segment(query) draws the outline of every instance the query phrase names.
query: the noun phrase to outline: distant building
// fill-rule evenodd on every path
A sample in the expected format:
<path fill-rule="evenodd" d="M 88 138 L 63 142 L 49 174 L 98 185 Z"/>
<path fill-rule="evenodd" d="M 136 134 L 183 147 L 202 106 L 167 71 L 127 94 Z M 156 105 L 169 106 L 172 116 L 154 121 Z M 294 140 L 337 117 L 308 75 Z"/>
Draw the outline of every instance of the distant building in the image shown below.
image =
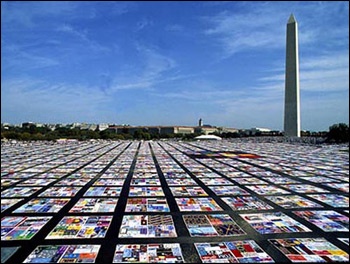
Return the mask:
<path fill-rule="evenodd" d="M 22 124 L 22 128 L 29 128 L 33 126 L 37 127 L 36 126 L 36 123 L 30 122 L 25 122 L 23 123 Z"/>
<path fill-rule="evenodd" d="M 200 117 L 198 126 L 201 127 L 203 126 L 203 122 L 201 118 Z"/>
<path fill-rule="evenodd" d="M 271 132 L 271 130 L 267 128 L 261 128 L 255 127 L 257 128 L 251 128 L 251 135 L 255 135 L 259 133 L 260 134 L 267 134 Z"/>
<path fill-rule="evenodd" d="M 52 131 L 54 131 L 56 127 L 56 125 L 54 124 L 47 124 L 47 128 L 48 128 Z"/>
<path fill-rule="evenodd" d="M 196 126 L 195 132 L 200 134 L 204 134 L 206 135 L 214 133 L 219 132 L 217 127 L 208 126 L 204 125 L 205 126 L 197 127 Z"/>
<path fill-rule="evenodd" d="M 223 133 L 238 133 L 239 131 L 239 130 L 235 128 L 231 128 L 221 127 L 219 128 L 220 134 Z"/>
<path fill-rule="evenodd" d="M 96 124 L 79 123 L 78 123 L 73 123 L 67 127 L 70 127 L 72 129 L 77 128 L 83 130 L 90 130 L 95 131 L 98 127 L 98 125 Z"/>
<path fill-rule="evenodd" d="M 256 128 L 246 129 L 239 130 L 239 132 L 241 135 L 250 136 L 276 136 L 281 135 L 281 133 L 280 131 L 272 130 L 268 128 L 264 128 L 254 127 Z"/>
<path fill-rule="evenodd" d="M 176 126 L 175 132 L 176 130 L 176 134 L 193 134 L 195 130 L 194 131 L 194 127 L 184 126 L 178 126 L 177 128 Z"/>
<path fill-rule="evenodd" d="M 112 126 L 108 128 L 118 134 L 129 134 L 133 135 L 136 131 L 140 131 L 147 132 L 154 135 L 158 135 L 177 134 L 191 134 L 195 133 L 195 127 L 185 126 Z"/>
<path fill-rule="evenodd" d="M 101 131 L 105 130 L 109 128 L 109 124 L 103 123 L 102 123 L 98 125 L 98 130 Z"/>
<path fill-rule="evenodd" d="M 12 125 L 8 123 L 1 123 L 1 127 L 7 130 L 11 127 L 12 127 Z"/>
<path fill-rule="evenodd" d="M 79 123 L 73 123 L 69 126 L 72 128 L 81 128 L 81 125 L 83 124 Z"/>

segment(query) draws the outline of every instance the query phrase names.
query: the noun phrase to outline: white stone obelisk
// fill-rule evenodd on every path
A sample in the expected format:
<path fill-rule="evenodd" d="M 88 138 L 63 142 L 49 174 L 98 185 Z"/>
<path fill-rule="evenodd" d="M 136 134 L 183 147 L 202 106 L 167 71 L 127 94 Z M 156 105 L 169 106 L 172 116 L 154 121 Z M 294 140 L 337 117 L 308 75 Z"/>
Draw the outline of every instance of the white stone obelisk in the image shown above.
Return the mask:
<path fill-rule="evenodd" d="M 298 30 L 297 23 L 292 13 L 287 23 L 286 46 L 286 61 L 285 84 L 285 98 L 284 121 L 284 135 L 290 137 L 300 137 L 300 98 L 299 75 L 299 67 L 298 44 Z"/>

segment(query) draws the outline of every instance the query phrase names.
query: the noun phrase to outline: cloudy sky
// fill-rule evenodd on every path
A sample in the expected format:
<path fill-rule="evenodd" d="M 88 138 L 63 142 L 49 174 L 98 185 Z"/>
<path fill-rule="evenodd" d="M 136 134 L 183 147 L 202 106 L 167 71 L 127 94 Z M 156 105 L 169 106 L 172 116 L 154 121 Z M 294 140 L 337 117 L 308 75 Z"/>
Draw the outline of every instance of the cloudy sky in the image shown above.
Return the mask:
<path fill-rule="evenodd" d="M 284 82 L 286 24 L 291 13 L 295 15 L 299 29 L 300 86 L 301 92 L 301 126 L 303 130 L 319 131 L 328 129 L 330 125 L 341 122 L 348 123 L 349 115 L 349 1 L 309 2 L 302 1 L 278 2 L 210 2 L 87 2 L 19 2 L 1 1 L 1 122 L 16 124 L 28 121 L 44 123 L 70 123 L 75 122 L 141 125 L 196 125 L 201 117 L 205 124 L 238 128 L 264 127 L 279 130 L 283 130 Z"/>

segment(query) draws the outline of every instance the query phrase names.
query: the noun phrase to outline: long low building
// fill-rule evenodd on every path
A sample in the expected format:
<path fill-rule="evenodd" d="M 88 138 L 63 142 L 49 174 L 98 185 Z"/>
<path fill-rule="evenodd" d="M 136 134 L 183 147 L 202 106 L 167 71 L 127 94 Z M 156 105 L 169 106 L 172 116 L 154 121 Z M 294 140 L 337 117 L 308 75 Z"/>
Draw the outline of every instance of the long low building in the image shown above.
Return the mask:
<path fill-rule="evenodd" d="M 140 131 L 147 132 L 151 134 L 161 135 L 174 134 L 193 134 L 195 133 L 208 135 L 214 133 L 231 132 L 238 132 L 238 130 L 233 128 L 226 128 L 211 126 L 112 126 L 108 128 L 118 134 L 129 134 L 133 135 L 136 131 Z"/>
<path fill-rule="evenodd" d="M 158 134 L 162 135 L 167 134 L 191 134 L 195 132 L 195 131 L 194 127 L 184 126 L 112 126 L 114 127 L 109 127 L 109 129 L 114 131 L 118 134 L 133 134 L 137 131 L 141 131 L 150 133 L 151 134 Z"/>

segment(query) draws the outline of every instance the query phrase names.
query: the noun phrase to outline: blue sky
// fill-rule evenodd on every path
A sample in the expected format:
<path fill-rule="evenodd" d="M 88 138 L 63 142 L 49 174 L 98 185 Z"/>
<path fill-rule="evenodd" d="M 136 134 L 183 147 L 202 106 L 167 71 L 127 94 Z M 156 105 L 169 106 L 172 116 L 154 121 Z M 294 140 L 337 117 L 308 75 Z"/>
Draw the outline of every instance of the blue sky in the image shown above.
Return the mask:
<path fill-rule="evenodd" d="M 199 118 L 203 119 L 204 124 L 238 128 L 265 127 L 278 130 L 283 130 L 286 23 L 291 13 L 295 15 L 299 29 L 300 86 L 301 96 L 301 126 L 303 130 L 319 131 L 328 129 L 330 125 L 341 122 L 349 124 L 349 5 L 348 1 L 330 2 L 285 1 L 281 2 L 218 2 L 214 1 L 198 2 L 73 2 L 21 2 L 1 1 L 1 122 L 16 124 L 28 121 L 44 123 L 108 123 L 138 125 L 197 125 Z"/>

